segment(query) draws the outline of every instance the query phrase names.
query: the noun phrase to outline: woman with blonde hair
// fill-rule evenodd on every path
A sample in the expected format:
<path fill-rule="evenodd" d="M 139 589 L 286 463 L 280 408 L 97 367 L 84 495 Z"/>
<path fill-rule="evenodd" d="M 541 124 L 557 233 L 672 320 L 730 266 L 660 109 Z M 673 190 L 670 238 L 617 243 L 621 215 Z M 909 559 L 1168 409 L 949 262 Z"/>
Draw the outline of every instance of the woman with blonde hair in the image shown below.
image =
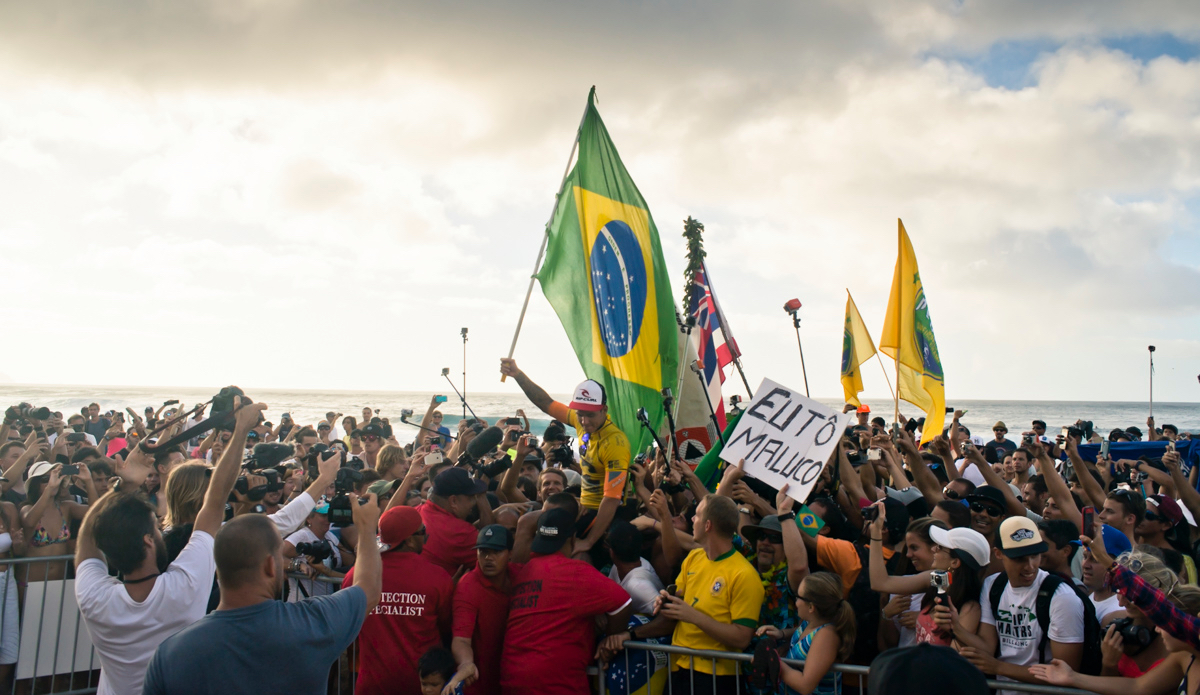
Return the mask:
<path fill-rule="evenodd" d="M 405 455 L 403 447 L 392 444 L 386 444 L 380 450 L 377 456 L 375 470 L 381 475 L 381 479 L 387 481 L 399 480 L 403 479 L 409 469 L 409 463 Z"/>
<path fill-rule="evenodd" d="M 212 471 L 210 467 L 198 461 L 191 461 L 176 466 L 170 473 L 166 482 L 165 494 L 167 509 L 163 538 L 167 548 L 167 555 L 170 561 L 174 560 L 186 545 L 190 537 L 193 525 L 202 505 Z"/>

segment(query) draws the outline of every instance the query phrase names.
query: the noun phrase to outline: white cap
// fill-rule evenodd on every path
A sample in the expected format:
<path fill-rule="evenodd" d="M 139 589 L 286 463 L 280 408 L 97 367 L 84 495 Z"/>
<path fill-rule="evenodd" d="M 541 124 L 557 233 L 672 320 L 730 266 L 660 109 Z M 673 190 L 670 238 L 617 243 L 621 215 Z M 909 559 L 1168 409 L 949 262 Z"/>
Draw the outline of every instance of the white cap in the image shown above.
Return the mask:
<path fill-rule="evenodd" d="M 600 411 L 606 404 L 606 400 L 604 387 L 596 381 L 590 379 L 581 383 L 576 387 L 572 400 L 569 405 L 571 409 L 579 411 L 592 412 Z"/>
<path fill-rule="evenodd" d="M 989 544 L 982 534 L 969 528 L 956 528 L 947 530 L 932 525 L 929 529 L 930 536 L 935 544 L 948 549 L 960 551 L 959 557 L 969 564 L 973 561 L 977 565 L 971 569 L 979 569 L 988 565 L 991 551 Z"/>

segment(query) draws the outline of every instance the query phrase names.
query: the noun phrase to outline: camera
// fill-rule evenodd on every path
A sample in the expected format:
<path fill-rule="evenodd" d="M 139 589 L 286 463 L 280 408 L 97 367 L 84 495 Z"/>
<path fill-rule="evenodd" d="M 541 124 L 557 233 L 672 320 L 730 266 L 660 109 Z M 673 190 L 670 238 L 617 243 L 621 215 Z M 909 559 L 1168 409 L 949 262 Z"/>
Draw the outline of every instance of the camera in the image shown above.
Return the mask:
<path fill-rule="evenodd" d="M 274 468 L 284 461 L 292 457 L 295 449 L 289 445 L 274 443 L 261 443 L 255 445 L 250 456 L 242 463 L 248 471 L 258 471 L 264 469 Z"/>
<path fill-rule="evenodd" d="M 335 479 L 335 496 L 329 503 L 329 517 L 331 525 L 338 528 L 343 528 L 353 524 L 353 513 L 350 500 L 348 496 L 364 480 L 361 472 L 350 467 L 344 467 L 339 469 Z M 360 504 L 366 503 L 365 499 L 360 501 Z"/>
<path fill-rule="evenodd" d="M 558 467 L 563 468 L 570 467 L 574 462 L 574 456 L 570 446 L 564 444 L 554 448 L 548 453 L 547 460 Z"/>
<path fill-rule="evenodd" d="M 859 467 L 868 461 L 867 456 L 861 451 L 856 449 L 847 453 L 847 458 L 850 464 L 854 467 Z"/>
<path fill-rule="evenodd" d="M 279 472 L 273 468 L 264 468 L 254 473 L 267 479 L 265 484 L 250 488 L 247 476 L 239 476 L 234 485 L 234 490 L 254 502 L 259 502 L 269 493 L 282 491 L 284 486 L 280 479 Z"/>
<path fill-rule="evenodd" d="M 401 409 L 401 420 L 403 421 L 413 417 L 414 410 L 410 409 Z"/>
<path fill-rule="evenodd" d="M 87 433 L 81 432 L 71 432 L 66 435 L 66 441 L 70 443 L 82 443 L 87 441 Z"/>
<path fill-rule="evenodd" d="M 212 402 L 211 419 L 216 420 L 227 414 L 232 413 L 236 407 L 238 397 L 244 397 L 244 392 L 239 388 L 235 386 L 229 386 L 221 389 L 217 395 L 213 397 Z"/>
<path fill-rule="evenodd" d="M 877 519 L 879 512 L 879 506 L 872 505 L 863 509 L 861 514 L 864 522 L 870 523 Z"/>
<path fill-rule="evenodd" d="M 29 403 L 23 402 L 16 406 L 10 406 L 5 412 L 5 419 L 9 421 L 14 421 L 22 419 L 27 420 L 45 420 L 49 419 L 52 413 L 48 407 L 35 408 Z"/>
<path fill-rule="evenodd" d="M 468 453 L 463 453 L 459 458 L 456 464 L 458 466 L 468 465 L 476 472 L 490 478 L 495 478 L 504 474 L 513 464 L 511 457 L 507 453 L 499 458 L 486 463 L 481 463 L 475 459 Z"/>
<path fill-rule="evenodd" d="M 1127 617 L 1114 620 L 1111 624 L 1121 637 L 1124 647 L 1134 649 L 1133 655 L 1140 653 L 1154 640 L 1155 634 L 1150 628 L 1135 624 L 1132 618 Z"/>
<path fill-rule="evenodd" d="M 296 544 L 295 547 L 298 554 L 310 557 L 316 562 L 321 562 L 332 556 L 333 550 L 331 545 L 328 540 L 322 539 L 312 542 L 301 542 Z"/>
<path fill-rule="evenodd" d="M 948 571 L 944 570 L 931 570 L 930 586 L 936 589 L 938 594 L 945 594 L 947 589 L 950 585 L 950 576 Z"/>
<path fill-rule="evenodd" d="M 64 476 L 69 476 L 78 475 L 80 470 L 79 465 L 73 464 L 64 464 L 60 470 L 60 475 Z"/>

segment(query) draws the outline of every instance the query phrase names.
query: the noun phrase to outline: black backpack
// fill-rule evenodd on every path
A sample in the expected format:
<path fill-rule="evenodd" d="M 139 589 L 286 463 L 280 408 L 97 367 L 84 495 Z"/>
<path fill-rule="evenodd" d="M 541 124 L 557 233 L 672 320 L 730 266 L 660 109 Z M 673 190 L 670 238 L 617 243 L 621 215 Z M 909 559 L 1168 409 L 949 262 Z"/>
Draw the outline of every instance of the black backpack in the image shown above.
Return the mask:
<path fill-rule="evenodd" d="M 869 548 L 860 544 L 856 544 L 861 563 L 861 570 L 851 588 L 847 598 L 857 617 L 857 625 L 855 645 L 851 661 L 855 663 L 870 663 L 880 651 L 878 643 L 878 627 L 882 616 L 881 595 L 870 588 L 869 563 L 870 559 Z M 900 560 L 904 558 L 903 553 L 896 553 L 885 564 L 889 575 L 894 574 Z"/>
<path fill-rule="evenodd" d="M 1084 629 L 1083 654 L 1078 672 L 1089 675 L 1100 675 L 1102 659 L 1101 647 L 1102 635 L 1094 606 L 1089 597 L 1070 581 L 1054 574 L 1048 574 L 1039 588 L 1035 604 L 1035 614 L 1042 633 L 1037 652 L 1039 663 L 1043 663 L 1046 646 L 1049 640 L 1050 608 L 1052 597 L 1060 585 L 1067 585 L 1082 602 L 1084 615 Z M 997 615 L 999 605 L 1003 591 L 1008 585 L 1008 576 L 1001 571 L 988 593 L 993 616 Z"/>

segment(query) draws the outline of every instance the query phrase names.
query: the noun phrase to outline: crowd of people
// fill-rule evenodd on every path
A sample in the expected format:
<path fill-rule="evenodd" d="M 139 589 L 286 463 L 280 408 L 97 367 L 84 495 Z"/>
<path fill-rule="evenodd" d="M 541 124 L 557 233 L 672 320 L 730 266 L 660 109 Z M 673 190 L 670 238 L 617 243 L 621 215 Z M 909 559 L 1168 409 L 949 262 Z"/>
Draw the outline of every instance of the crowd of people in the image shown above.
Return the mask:
<path fill-rule="evenodd" d="M 1197 468 L 1182 453 L 1190 436 L 1169 424 L 1097 434 L 1082 420 L 1051 436 L 1040 419 L 1013 440 L 999 421 L 986 443 L 954 419 L 933 437 L 915 420 L 891 425 L 862 407 L 810 493 L 799 501 L 730 465 L 708 481 L 670 451 L 635 452 L 611 419 L 604 388 L 589 379 L 566 404 L 555 401 L 509 358 L 500 368 L 552 422 L 538 438 L 523 411 L 496 421 L 464 417 L 453 431 L 443 424 L 437 396 L 402 432 L 369 406 L 357 418 L 332 411 L 315 424 L 278 416 L 231 386 L 207 404 L 103 412 L 100 404 L 66 415 L 23 403 L 6 410 L 0 438 L 0 687 L 12 680 L 21 621 L 37 609 L 20 603 L 29 583 L 69 578 L 99 662 L 99 693 L 326 692 L 339 686 L 332 665 L 353 673 L 355 693 L 498 694 L 593 692 L 596 666 L 608 693 L 838 693 L 853 688 L 834 664 L 871 665 L 871 692 L 925 680 L 942 692 L 984 693 L 987 679 L 1073 686 L 1101 693 L 1150 695 L 1200 692 L 1200 611 Z M 70 555 L 74 562 L 3 564 L 8 558 Z M 1154 454 L 1122 459 L 1123 442 L 1148 442 Z M 1081 456 L 1081 445 L 1102 441 L 1101 454 Z"/>

